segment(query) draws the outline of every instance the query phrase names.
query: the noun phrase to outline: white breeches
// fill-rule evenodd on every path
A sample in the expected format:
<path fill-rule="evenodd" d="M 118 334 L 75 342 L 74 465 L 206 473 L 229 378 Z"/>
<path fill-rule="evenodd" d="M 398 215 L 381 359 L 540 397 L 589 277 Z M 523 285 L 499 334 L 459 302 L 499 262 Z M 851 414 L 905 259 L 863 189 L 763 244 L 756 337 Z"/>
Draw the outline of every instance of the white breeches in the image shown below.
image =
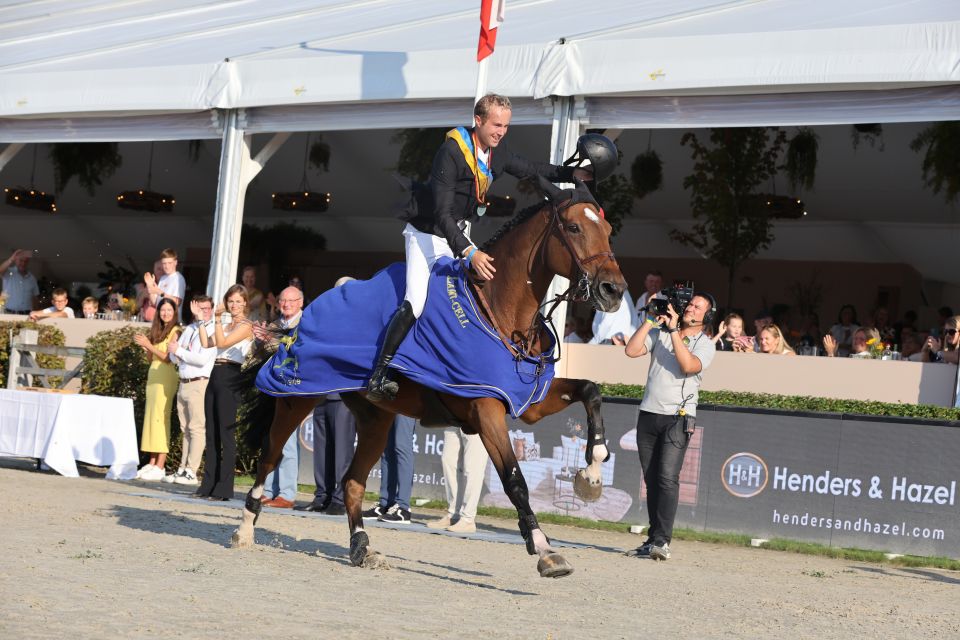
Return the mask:
<path fill-rule="evenodd" d="M 445 239 L 428 233 L 421 232 L 408 223 L 403 230 L 405 242 L 406 264 L 406 291 L 404 299 L 410 303 L 415 317 L 419 318 L 423 310 L 427 295 L 429 274 L 434 263 L 442 256 L 454 257 L 451 249 Z M 469 224 L 464 232 L 469 239 Z"/>

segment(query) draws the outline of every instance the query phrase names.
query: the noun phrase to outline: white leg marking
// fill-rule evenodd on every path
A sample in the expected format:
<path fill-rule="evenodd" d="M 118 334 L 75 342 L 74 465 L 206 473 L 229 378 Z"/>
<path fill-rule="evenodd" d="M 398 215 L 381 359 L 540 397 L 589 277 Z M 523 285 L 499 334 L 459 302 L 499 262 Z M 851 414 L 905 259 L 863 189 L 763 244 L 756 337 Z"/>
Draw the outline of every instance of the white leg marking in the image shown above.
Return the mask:
<path fill-rule="evenodd" d="M 607 456 L 608 452 L 607 447 L 603 444 L 594 445 L 592 456 L 592 461 L 586 470 L 587 477 L 591 484 L 597 484 L 602 482 L 602 462 Z"/>
<path fill-rule="evenodd" d="M 534 530 L 530 533 L 533 537 L 535 549 L 540 557 L 550 553 L 555 552 L 548 543 L 547 538 L 539 528 Z"/>

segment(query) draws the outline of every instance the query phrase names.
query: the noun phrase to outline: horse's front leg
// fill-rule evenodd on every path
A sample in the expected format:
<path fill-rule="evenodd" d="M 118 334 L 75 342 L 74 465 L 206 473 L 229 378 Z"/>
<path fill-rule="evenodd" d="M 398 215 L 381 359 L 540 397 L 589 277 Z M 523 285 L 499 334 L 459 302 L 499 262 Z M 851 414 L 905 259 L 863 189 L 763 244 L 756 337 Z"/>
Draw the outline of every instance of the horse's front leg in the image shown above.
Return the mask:
<path fill-rule="evenodd" d="M 367 479 L 373 466 L 380 458 L 384 451 L 395 416 L 396 415 L 371 403 L 357 392 L 341 393 L 341 398 L 356 419 L 357 445 L 353 458 L 342 480 L 345 507 L 350 535 L 350 548 L 349 557 L 352 565 L 373 568 L 379 568 L 388 566 L 383 556 L 371 548 L 368 535 L 364 530 L 362 514 L 362 505 Z"/>
<path fill-rule="evenodd" d="M 263 494 L 266 475 L 274 470 L 282 457 L 282 449 L 293 432 L 315 406 L 319 399 L 315 397 L 291 397 L 276 400 L 276 406 L 267 441 L 262 450 L 257 467 L 257 475 L 254 485 L 246 496 L 241 524 L 232 536 L 231 545 L 237 548 L 245 548 L 254 545 L 255 526 L 262 509 L 261 498 Z"/>
<path fill-rule="evenodd" d="M 598 385 L 588 380 L 580 380 L 559 378 L 552 381 L 549 391 L 541 402 L 531 406 L 520 418 L 529 425 L 549 415 L 560 412 L 576 402 L 582 402 L 587 413 L 588 433 L 585 457 L 588 466 L 578 471 L 574 480 L 574 490 L 576 495 L 585 501 L 590 502 L 598 500 L 602 493 L 602 463 L 607 461 L 610 455 L 607 447 L 602 412 L 602 397 Z"/>
<path fill-rule="evenodd" d="M 518 525 L 529 555 L 539 555 L 538 570 L 542 577 L 563 577 L 573 572 L 573 567 L 558 553 L 551 547 L 549 539 L 541 530 L 536 517 L 530 505 L 528 488 L 509 440 L 505 419 L 505 408 L 499 400 L 489 398 L 473 401 L 468 421 L 478 433 L 498 473 L 506 493 L 517 510 L 519 518 Z"/>

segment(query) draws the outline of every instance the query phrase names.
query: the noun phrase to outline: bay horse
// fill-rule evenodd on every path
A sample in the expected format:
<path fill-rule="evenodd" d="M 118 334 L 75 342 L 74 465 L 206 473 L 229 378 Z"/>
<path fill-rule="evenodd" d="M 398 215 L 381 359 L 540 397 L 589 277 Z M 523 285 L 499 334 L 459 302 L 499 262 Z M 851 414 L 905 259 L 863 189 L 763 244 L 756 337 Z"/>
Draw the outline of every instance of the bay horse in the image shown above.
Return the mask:
<path fill-rule="evenodd" d="M 513 357 L 535 357 L 548 362 L 552 354 L 540 351 L 541 344 L 551 351 L 554 343 L 539 312 L 551 282 L 556 274 L 567 278 L 573 283 L 563 299 L 588 301 L 603 312 L 617 311 L 627 285 L 608 243 L 611 228 L 589 190 L 579 180 L 575 189 L 562 190 L 543 179 L 539 180 L 546 201 L 529 208 L 505 225 L 483 248 L 494 260 L 498 272 L 492 281 L 472 285 L 479 306 Z M 424 427 L 458 426 L 466 433 L 478 433 L 519 516 L 518 526 L 529 554 L 538 556 L 538 571 L 542 577 L 560 577 L 572 573 L 573 567 L 555 550 L 541 530 L 529 502 L 529 492 L 507 433 L 505 403 L 497 397 L 467 398 L 431 390 L 392 371 L 401 388 L 395 400 L 369 401 L 364 390 L 340 393 L 356 420 L 358 442 L 354 457 L 342 481 L 350 536 L 350 561 L 356 566 L 377 566 L 384 558 L 372 549 L 360 513 L 368 474 L 383 452 L 396 413 L 420 419 Z M 589 465 L 576 475 L 575 492 L 588 502 L 599 498 L 602 488 L 600 464 L 608 459 L 598 385 L 590 381 L 555 378 L 541 402 L 529 406 L 519 418 L 530 425 L 579 401 L 586 407 L 588 436 L 585 458 Z M 246 498 L 242 522 L 232 538 L 233 547 L 252 546 L 266 475 L 277 466 L 285 442 L 318 402 L 318 397 L 293 396 L 276 398 L 268 443 L 261 454 L 256 481 Z M 262 422 L 250 426 L 263 434 Z M 261 393 L 260 398 L 274 399 Z"/>

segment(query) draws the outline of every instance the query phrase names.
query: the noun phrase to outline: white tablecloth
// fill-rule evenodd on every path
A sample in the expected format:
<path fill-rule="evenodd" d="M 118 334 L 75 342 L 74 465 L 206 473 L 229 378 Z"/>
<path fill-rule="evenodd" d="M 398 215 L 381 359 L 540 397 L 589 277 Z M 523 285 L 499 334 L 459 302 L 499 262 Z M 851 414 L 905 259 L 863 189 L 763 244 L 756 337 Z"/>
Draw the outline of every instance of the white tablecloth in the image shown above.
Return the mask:
<path fill-rule="evenodd" d="M 139 459 L 132 399 L 90 395 L 60 394 L 5 390 L 0 389 L 0 455 L 38 458 L 61 475 L 78 478 L 77 460 L 100 466 L 110 466 L 106 478 L 127 480 L 135 477 Z"/>

